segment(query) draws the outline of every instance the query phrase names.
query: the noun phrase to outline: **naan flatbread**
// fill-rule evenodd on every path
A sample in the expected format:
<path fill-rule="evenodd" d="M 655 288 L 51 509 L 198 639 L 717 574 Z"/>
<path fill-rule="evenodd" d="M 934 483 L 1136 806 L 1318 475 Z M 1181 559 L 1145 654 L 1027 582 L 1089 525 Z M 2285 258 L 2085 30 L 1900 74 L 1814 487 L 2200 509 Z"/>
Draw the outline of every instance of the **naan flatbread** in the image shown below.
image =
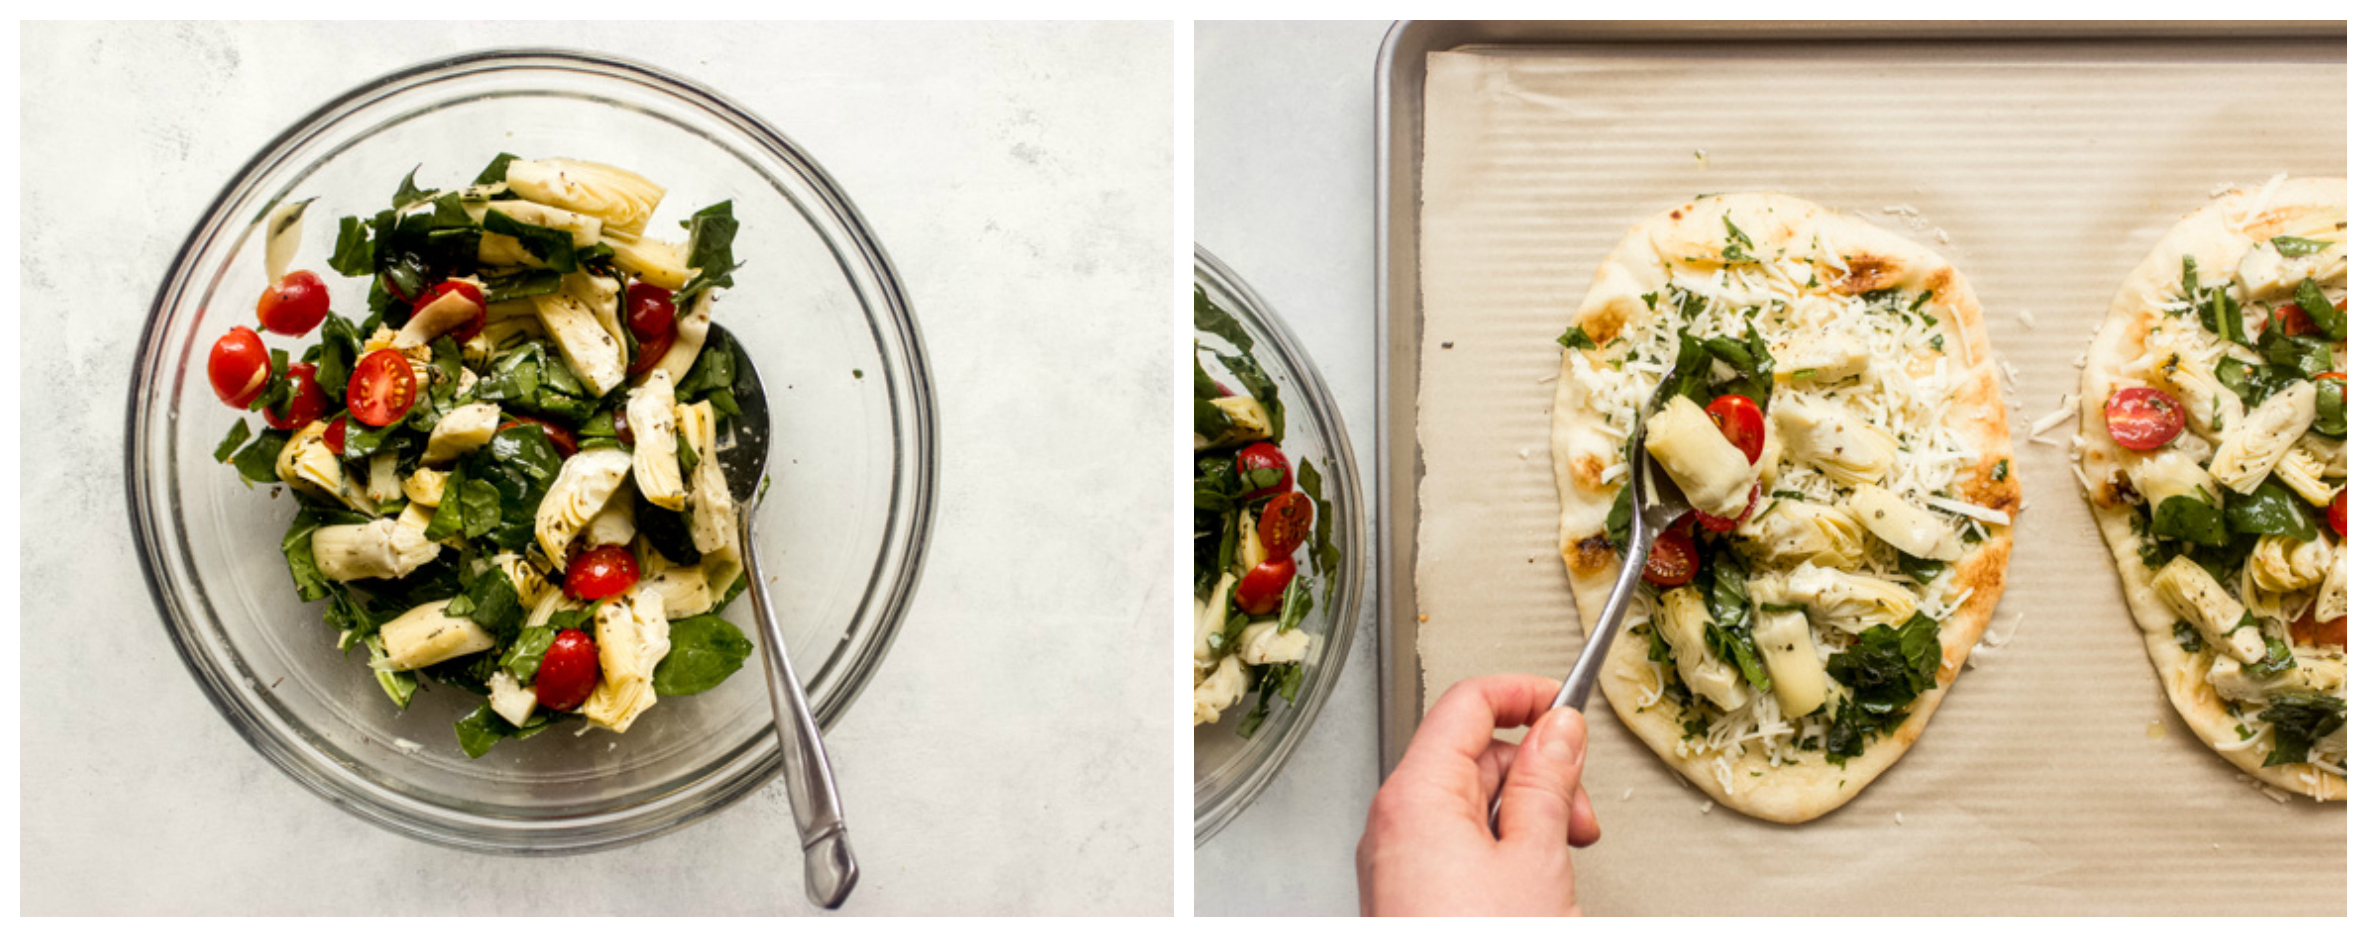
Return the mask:
<path fill-rule="evenodd" d="M 2302 280 L 2317 285 L 2330 302 L 2341 302 L 2348 283 L 2345 180 L 2294 179 L 2228 193 L 2181 219 L 2122 284 L 2090 349 L 2081 384 L 2078 466 L 2082 487 L 2122 580 L 2131 614 L 2171 702 L 2198 737 L 2244 771 L 2276 787 L 2326 800 L 2346 800 L 2347 778 L 2325 767 L 2345 762 L 2345 731 L 2320 741 L 2308 761 L 2266 766 L 2280 731 L 2264 716 L 2267 699 L 2282 695 L 2347 696 L 2347 654 L 2341 646 L 2303 641 L 2318 629 L 2294 626 L 2305 608 L 2312 617 L 2344 601 L 2347 539 L 2319 524 L 2320 545 L 2286 542 L 2276 556 L 2246 556 L 2221 593 L 2254 614 L 2260 643 L 2283 642 L 2294 666 L 2259 676 L 2244 673 L 2235 650 L 2220 647 L 2242 634 L 2209 640 L 2154 583 L 2179 546 L 2152 536 L 2159 511 L 2144 490 L 2150 481 L 2161 494 L 2172 468 L 2191 478 L 2195 471 L 2170 459 L 2201 468 L 2210 492 L 2223 501 L 2232 493 L 2212 469 L 2217 451 L 2256 418 L 2274 418 L 2273 404 L 2250 410 L 2215 372 L 2236 345 L 2222 338 L 2219 306 L 2190 299 L 2187 260 L 2191 258 L 2195 287 L 2208 298 L 2225 286 L 2229 315 L 2241 316 L 2246 341 L 2258 345 L 2274 309 L 2294 301 Z M 2180 401 L 2188 428 L 2159 449 L 2135 453 L 2113 440 L 2105 406 L 2116 390 L 2149 385 Z M 2307 501 L 2301 510 L 2317 523 L 2327 496 L 2347 484 L 2343 440 L 2308 432 L 2292 443 L 2307 460 L 2273 470 L 2274 482 Z M 2345 371 L 2346 344 L 2332 343 L 2330 371 Z M 2260 589 L 2261 577 L 2297 589 Z M 2236 354 L 2264 361 L 2249 345 Z"/>
<path fill-rule="evenodd" d="M 1702 197 L 1632 229 L 1603 262 L 1575 316 L 1553 410 L 1553 453 L 1560 498 L 1560 547 L 1582 621 L 1591 627 L 1615 578 L 1624 544 L 1606 533 L 1628 472 L 1625 442 L 1653 384 L 1674 358 L 1684 332 L 1699 340 L 1725 336 L 1747 351 L 1755 329 L 1773 362 L 1766 451 L 1758 464 L 1765 493 L 1734 535 L 1747 568 L 1780 590 L 1794 570 L 1816 567 L 1843 574 L 1902 579 L 1895 549 L 1851 519 L 1849 477 L 1887 489 L 1942 519 L 1959 558 L 1923 563 L 1931 582 L 1898 582 L 1936 636 L 1935 685 L 1913 698 L 1895 729 L 1863 737 L 1863 751 L 1832 764 L 1826 750 L 1842 689 L 1817 666 L 1810 679 L 1825 678 L 1826 705 L 1796 718 L 1784 719 L 1773 693 L 1745 685 L 1746 702 L 1729 713 L 1703 701 L 1681 706 L 1670 687 L 1683 685 L 1672 664 L 1655 661 L 1652 588 L 1634 601 L 1602 671 L 1601 686 L 1618 717 L 1675 769 L 1723 805 L 1755 817 L 1789 824 L 1814 819 L 1848 801 L 1900 758 L 1925 728 L 1985 627 L 2001 593 L 2020 496 L 2019 466 L 2012 463 L 2002 390 L 1972 288 L 1942 257 L 1873 225 L 1782 194 Z M 1822 453 L 1782 445 L 1785 415 L 1830 414 L 1834 407 L 1890 445 L 1869 453 Z M 1809 609 L 1819 663 L 1857 641 L 1834 613 L 1845 597 L 1826 592 Z M 1721 362 L 1712 377 L 1740 373 Z"/>

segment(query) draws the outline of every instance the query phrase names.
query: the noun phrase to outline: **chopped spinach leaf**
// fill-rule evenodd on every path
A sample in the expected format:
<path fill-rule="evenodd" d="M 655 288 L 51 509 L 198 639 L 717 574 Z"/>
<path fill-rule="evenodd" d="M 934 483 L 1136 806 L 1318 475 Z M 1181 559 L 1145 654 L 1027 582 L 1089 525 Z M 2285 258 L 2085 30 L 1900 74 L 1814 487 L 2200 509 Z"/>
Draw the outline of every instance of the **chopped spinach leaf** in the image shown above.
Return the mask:
<path fill-rule="evenodd" d="M 735 625 L 717 615 L 703 614 L 671 622 L 671 649 L 655 670 L 652 686 L 660 696 L 683 696 L 701 693 L 718 685 L 741 668 L 754 647 Z"/>
<path fill-rule="evenodd" d="M 2296 258 L 2317 253 L 2332 244 L 2330 241 L 2320 241 L 2294 236 L 2281 235 L 2270 238 L 2271 242 L 2281 255 L 2288 258 Z"/>
<path fill-rule="evenodd" d="M 2310 747 L 2316 742 L 2342 729 L 2346 719 L 2346 705 L 2344 700 L 2323 695 L 2290 694 L 2275 696 L 2260 716 L 2263 721 L 2274 727 L 2276 736 L 2274 748 L 2263 764 L 2267 767 L 2307 762 Z"/>
<path fill-rule="evenodd" d="M 728 288 L 733 285 L 732 274 L 741 265 L 734 261 L 733 244 L 738 228 L 730 200 L 698 210 L 683 225 L 689 232 L 686 264 L 697 272 L 675 295 L 678 315 L 688 314 L 698 295 L 711 288 Z"/>

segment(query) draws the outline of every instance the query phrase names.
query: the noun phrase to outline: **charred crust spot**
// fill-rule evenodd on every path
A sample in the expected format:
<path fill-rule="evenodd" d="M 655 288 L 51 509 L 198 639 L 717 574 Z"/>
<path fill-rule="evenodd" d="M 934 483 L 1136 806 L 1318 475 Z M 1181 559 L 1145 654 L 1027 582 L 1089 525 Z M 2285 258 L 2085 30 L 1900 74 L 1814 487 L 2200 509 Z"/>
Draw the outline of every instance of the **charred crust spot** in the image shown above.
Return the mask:
<path fill-rule="evenodd" d="M 1581 541 L 1565 541 L 1562 550 L 1566 566 L 1572 573 L 1580 575 L 1593 575 L 1609 569 L 1616 561 L 1616 553 L 1604 534 L 1598 534 Z"/>
<path fill-rule="evenodd" d="M 1591 453 L 1570 459 L 1570 468 L 1574 478 L 1580 485 L 1591 488 L 1603 488 L 1601 475 L 1604 465 L 1598 457 Z"/>
<path fill-rule="evenodd" d="M 1848 267 L 1848 272 L 1835 283 L 1835 288 L 1845 294 L 1855 295 L 1895 285 L 1900 277 L 1900 264 L 1892 259 L 1875 255 L 1859 254 L 1845 257 Z"/>

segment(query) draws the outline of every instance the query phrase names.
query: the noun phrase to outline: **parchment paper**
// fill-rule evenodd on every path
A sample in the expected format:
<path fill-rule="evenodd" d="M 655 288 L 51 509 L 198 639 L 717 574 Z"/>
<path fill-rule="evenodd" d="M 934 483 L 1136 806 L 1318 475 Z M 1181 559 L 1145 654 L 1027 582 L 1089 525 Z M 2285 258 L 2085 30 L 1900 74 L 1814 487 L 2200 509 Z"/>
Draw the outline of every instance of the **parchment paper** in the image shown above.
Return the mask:
<path fill-rule="evenodd" d="M 2169 44 L 1929 44 L 1898 45 L 1581 46 L 1432 53 L 1425 92 L 1421 206 L 1420 467 L 1414 599 L 1425 708 L 1457 679 L 1503 671 L 1562 677 L 1584 640 L 1556 550 L 1548 416 L 1561 334 L 1603 256 L 1629 226 L 1698 194 L 1776 189 L 1872 219 L 1933 246 L 1970 279 L 2009 377 L 2009 409 L 2026 501 L 1991 639 L 2007 646 L 1979 651 L 1918 744 L 1855 801 L 1811 824 L 1785 828 L 1710 806 L 1622 726 L 1599 694 L 1586 709 L 1593 737 L 1585 778 L 1606 837 L 1575 856 L 1581 907 L 1594 914 L 2343 914 L 2346 808 L 2267 797 L 2189 732 L 2164 700 L 2090 516 L 2072 489 L 2066 450 L 2029 441 L 2028 424 L 2071 402 L 2078 358 L 2121 281 L 2172 222 L 2226 184 L 2345 172 L 2344 69 L 2339 53 Z M 2041 435 L 2067 440 L 2075 422 Z"/>

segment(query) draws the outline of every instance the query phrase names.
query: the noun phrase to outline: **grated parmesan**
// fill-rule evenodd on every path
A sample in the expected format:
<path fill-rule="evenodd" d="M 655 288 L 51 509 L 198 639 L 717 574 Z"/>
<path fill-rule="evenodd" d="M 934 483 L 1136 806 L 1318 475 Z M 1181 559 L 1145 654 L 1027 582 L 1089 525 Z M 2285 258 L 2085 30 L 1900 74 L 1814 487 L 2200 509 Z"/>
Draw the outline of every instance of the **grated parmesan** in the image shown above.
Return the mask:
<path fill-rule="evenodd" d="M 2033 436 L 2047 432 L 2076 416 L 2077 412 L 2073 408 L 2066 407 L 2052 412 L 2032 422 L 2028 433 Z"/>

